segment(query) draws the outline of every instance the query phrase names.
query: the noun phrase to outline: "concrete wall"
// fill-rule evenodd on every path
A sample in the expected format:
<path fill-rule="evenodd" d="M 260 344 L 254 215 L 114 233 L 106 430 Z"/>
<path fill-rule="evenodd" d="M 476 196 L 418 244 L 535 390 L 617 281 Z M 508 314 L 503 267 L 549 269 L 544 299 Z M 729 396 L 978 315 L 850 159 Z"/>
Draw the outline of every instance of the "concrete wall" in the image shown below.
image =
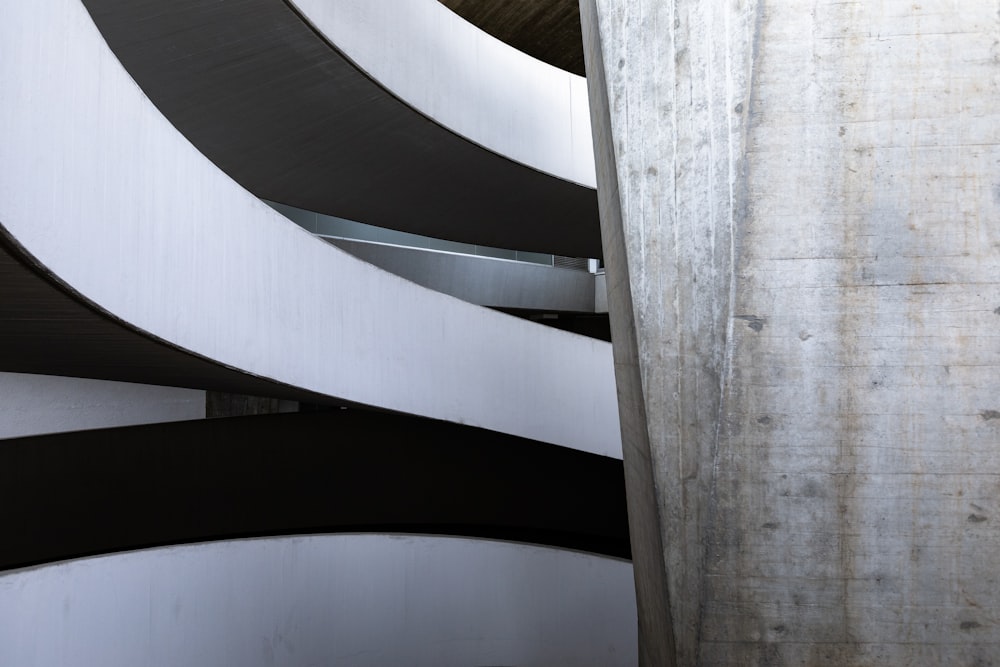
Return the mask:
<path fill-rule="evenodd" d="M 172 665 L 202 666 L 237 665 L 252 667 L 327 665 L 333 667 L 400 665 L 455 666 L 488 665 L 628 667 L 635 664 L 635 614 L 629 562 L 566 551 L 510 543 L 435 537 L 372 535 L 340 535 L 232 541 L 134 552 L 31 568 L 0 575 L 0 664 L 22 667 L 122 667 Z"/>
<path fill-rule="evenodd" d="M 138 384 L 53 376 L 0 372 L 0 439 L 78 430 L 205 418 L 205 391 Z"/>
<path fill-rule="evenodd" d="M 645 499 L 654 488 L 657 503 L 644 505 L 661 532 L 672 622 L 644 638 L 644 653 L 673 650 L 679 665 L 774 665 L 991 664 L 1000 655 L 998 527 L 1000 351 L 996 336 L 1000 306 L 1000 114 L 1000 15 L 995 2 L 729 2 L 595 0 L 590 44 L 606 71 L 607 117 L 595 114 L 598 160 L 613 160 L 601 187 L 603 213 L 611 316 L 636 335 L 615 340 L 627 471 L 647 458 L 652 478 L 643 489 L 630 477 L 630 495 Z M 638 590 L 651 586 L 636 558 Z"/>
<path fill-rule="evenodd" d="M 22 251 L 75 295 L 137 331 L 242 372 L 336 398 L 407 413 L 454 421 L 617 457 L 619 441 L 610 344 L 531 324 L 420 287 L 361 261 L 305 232 L 239 187 L 185 141 L 128 77 L 77 0 L 45 0 L 5 6 L 0 28 L 0 130 L 4 169 L 0 190 L 0 226 Z"/>

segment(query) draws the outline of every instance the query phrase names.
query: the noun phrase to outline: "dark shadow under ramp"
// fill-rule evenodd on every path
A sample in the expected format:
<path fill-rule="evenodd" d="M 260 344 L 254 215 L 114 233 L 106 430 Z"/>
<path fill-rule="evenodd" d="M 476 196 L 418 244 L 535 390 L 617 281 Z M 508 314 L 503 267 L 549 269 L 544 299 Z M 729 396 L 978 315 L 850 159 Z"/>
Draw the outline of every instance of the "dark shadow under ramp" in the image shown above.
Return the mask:
<path fill-rule="evenodd" d="M 622 461 L 470 427 L 419 418 L 355 410 L 333 411 L 205 420 L 88 431 L 5 440 L 0 449 L 0 570 L 71 558 L 155 546 L 242 537 L 333 532 L 391 532 L 437 534 L 517 541 L 630 558 Z"/>

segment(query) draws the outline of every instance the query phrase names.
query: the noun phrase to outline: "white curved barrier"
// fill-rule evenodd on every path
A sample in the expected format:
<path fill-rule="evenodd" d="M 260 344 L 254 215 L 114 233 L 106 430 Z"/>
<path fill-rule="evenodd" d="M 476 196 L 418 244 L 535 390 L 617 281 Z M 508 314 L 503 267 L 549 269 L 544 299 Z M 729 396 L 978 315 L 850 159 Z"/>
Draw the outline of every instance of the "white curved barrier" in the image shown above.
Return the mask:
<path fill-rule="evenodd" d="M 436 0 L 337 0 L 289 0 L 314 27 L 364 71 L 414 108 L 471 141 L 535 169 L 592 188 L 596 182 L 586 80 L 524 54 L 469 23 Z"/>
<path fill-rule="evenodd" d="M 65 562 L 0 575 L 0 664 L 20 667 L 174 665 L 309 666 L 456 665 L 564 665 L 604 667 L 636 665 L 636 622 L 631 563 L 574 552 L 509 543 L 437 537 L 370 535 L 338 535 L 245 540 L 156 549 Z"/>
<path fill-rule="evenodd" d="M 610 345 L 501 315 L 422 288 L 362 262 L 308 234 L 244 191 L 201 155 L 153 107 L 113 57 L 78 0 L 43 0 L 5 5 L 0 26 L 0 223 L 37 261 L 88 300 L 118 318 L 173 345 L 248 373 L 327 395 L 407 413 L 459 422 L 611 456 L 620 456 L 620 441 Z"/>
<path fill-rule="evenodd" d="M 0 439 L 100 428 L 203 419 L 206 412 L 204 391 L 161 386 L 48 375 L 0 372 Z"/>

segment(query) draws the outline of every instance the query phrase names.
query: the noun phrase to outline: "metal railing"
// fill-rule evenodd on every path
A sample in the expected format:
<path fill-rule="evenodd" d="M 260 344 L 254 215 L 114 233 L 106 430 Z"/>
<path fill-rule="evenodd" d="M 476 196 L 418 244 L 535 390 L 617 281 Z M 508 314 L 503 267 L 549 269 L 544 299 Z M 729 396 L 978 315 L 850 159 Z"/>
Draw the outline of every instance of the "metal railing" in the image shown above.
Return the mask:
<path fill-rule="evenodd" d="M 560 268 L 596 272 L 599 262 L 594 259 L 570 257 L 542 253 L 505 249 L 451 241 L 388 229 L 302 209 L 266 200 L 261 200 L 276 211 L 308 231 L 321 236 L 367 241 L 501 259 L 524 262 Z"/>

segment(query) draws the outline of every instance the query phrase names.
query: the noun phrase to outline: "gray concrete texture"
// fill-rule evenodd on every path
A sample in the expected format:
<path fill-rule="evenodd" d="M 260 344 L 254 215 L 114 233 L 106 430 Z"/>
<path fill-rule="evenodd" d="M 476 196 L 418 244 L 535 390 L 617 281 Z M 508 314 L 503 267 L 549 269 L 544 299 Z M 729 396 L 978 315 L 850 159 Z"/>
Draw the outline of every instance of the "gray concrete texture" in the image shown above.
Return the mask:
<path fill-rule="evenodd" d="M 612 134 L 607 79 L 602 53 L 596 5 L 588 0 L 582 0 L 580 4 L 592 117 L 602 237 L 606 264 L 605 279 L 620 416 L 630 538 L 633 560 L 638 621 L 639 665 L 671 665 L 675 650 L 660 526 L 659 505 L 656 497 L 638 358 L 636 328 L 622 222 L 622 212 Z"/>
<path fill-rule="evenodd" d="M 626 470 L 647 458 L 653 475 L 647 490 L 628 480 L 631 499 L 659 521 L 672 623 L 643 636 L 642 662 L 672 650 L 679 665 L 987 665 L 999 659 L 1000 425 L 1000 318 L 1000 13 L 996 2 L 732 2 L 585 0 L 600 27 L 584 34 L 607 74 L 603 93 L 610 112 L 594 116 L 610 305 L 614 332 L 634 330 L 634 337 L 615 338 Z M 645 580 L 636 554 L 637 591 L 658 586 Z"/>

